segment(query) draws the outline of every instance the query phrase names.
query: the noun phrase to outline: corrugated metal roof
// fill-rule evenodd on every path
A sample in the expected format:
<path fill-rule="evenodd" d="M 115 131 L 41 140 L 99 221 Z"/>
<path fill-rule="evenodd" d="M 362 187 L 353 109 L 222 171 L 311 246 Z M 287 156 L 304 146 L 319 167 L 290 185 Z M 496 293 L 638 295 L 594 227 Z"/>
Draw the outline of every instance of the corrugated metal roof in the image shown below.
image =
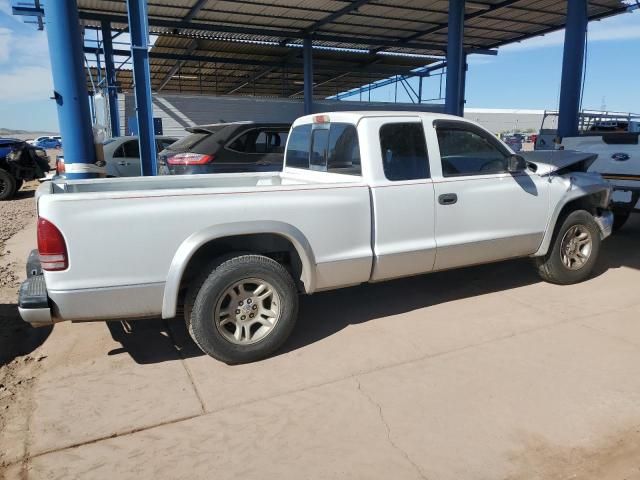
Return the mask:
<path fill-rule="evenodd" d="M 436 59 L 381 55 L 380 52 L 402 52 L 408 54 L 443 55 L 446 48 L 448 0 L 354 0 L 208 0 L 148 0 L 149 29 L 159 36 L 150 54 L 154 90 L 278 96 L 295 96 L 302 88 L 302 50 L 297 47 L 305 36 L 312 36 L 315 47 L 357 49 L 360 53 L 314 49 L 314 95 L 322 97 L 396 74 L 405 74 Z M 567 2 L 554 0 L 468 0 L 466 4 L 464 48 L 468 51 L 490 49 L 564 27 Z M 126 1 L 78 0 L 81 21 L 86 26 L 98 27 L 102 19 L 110 20 L 115 30 L 126 28 Z M 620 13 L 627 8 L 621 0 L 589 0 L 589 18 L 594 19 Z M 131 88 L 130 74 L 123 70 L 118 77 L 121 88 L 126 91 Z"/>

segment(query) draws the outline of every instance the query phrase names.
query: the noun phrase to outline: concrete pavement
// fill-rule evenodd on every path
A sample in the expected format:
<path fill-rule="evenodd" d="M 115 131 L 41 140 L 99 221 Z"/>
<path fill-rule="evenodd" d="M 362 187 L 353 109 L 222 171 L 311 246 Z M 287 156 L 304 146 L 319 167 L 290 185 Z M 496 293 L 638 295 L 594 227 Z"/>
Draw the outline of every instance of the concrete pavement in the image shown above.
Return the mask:
<path fill-rule="evenodd" d="M 58 324 L 37 353 L 47 355 L 28 395 L 33 407 L 28 417 L 11 419 L 0 441 L 9 478 L 256 478 L 260 479 L 307 478 L 398 478 L 459 479 L 640 478 L 640 249 L 640 218 L 635 218 L 621 233 L 606 241 L 596 277 L 579 285 L 561 287 L 540 282 L 528 261 L 514 261 L 319 294 L 303 299 L 296 333 L 278 356 L 251 365 L 227 366 L 199 353 L 179 320 L 114 323 Z"/>

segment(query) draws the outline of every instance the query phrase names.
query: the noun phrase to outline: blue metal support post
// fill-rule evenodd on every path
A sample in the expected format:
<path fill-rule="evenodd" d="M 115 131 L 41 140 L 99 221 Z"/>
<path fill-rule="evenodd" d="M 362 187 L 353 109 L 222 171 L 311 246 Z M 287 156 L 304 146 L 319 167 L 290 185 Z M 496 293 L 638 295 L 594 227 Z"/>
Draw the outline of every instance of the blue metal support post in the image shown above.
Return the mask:
<path fill-rule="evenodd" d="M 96 177 L 98 172 L 93 168 L 96 160 L 84 64 L 83 41 L 80 31 L 77 3 L 75 0 L 48 0 L 45 5 L 46 19 L 46 26 L 52 70 L 54 90 L 54 96 L 57 106 L 60 131 L 64 144 L 64 152 L 67 178 L 89 178 Z"/>
<path fill-rule="evenodd" d="M 127 0 L 127 4 L 131 45 L 131 53 L 133 66 L 134 86 L 135 95 L 140 156 L 142 167 L 142 175 L 147 176 L 157 175 L 157 168 L 155 138 L 153 126 L 153 120 L 150 71 L 149 64 L 149 41 L 147 11 L 147 0 Z"/>
<path fill-rule="evenodd" d="M 303 58 L 304 80 L 304 113 L 305 115 L 313 113 L 313 63 L 312 40 L 309 36 L 303 39 Z"/>
<path fill-rule="evenodd" d="M 587 0 L 568 0 L 561 82 L 558 125 L 558 135 L 561 137 L 578 135 L 578 128 L 582 78 L 584 65 L 584 54 L 588 19 L 587 6 Z"/>
<path fill-rule="evenodd" d="M 465 0 L 449 0 L 448 27 L 447 64 L 445 111 L 448 114 L 462 116 L 462 111 L 461 107 L 464 77 L 463 71 L 464 65 L 464 53 L 463 49 Z"/>
<path fill-rule="evenodd" d="M 108 94 L 109 114 L 110 118 L 111 136 L 116 137 L 120 136 L 120 128 L 118 104 L 116 77 L 116 71 L 113 58 L 113 51 L 111 23 L 103 20 L 101 23 L 102 43 L 105 61 L 106 79 L 106 83 Z"/>

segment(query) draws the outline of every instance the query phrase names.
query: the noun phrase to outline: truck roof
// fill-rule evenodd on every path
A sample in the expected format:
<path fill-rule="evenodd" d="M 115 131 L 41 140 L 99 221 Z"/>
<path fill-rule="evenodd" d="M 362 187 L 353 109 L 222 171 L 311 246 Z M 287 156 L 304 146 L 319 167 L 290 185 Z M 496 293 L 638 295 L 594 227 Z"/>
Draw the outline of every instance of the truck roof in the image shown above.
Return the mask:
<path fill-rule="evenodd" d="M 397 111 L 374 110 L 370 111 L 342 111 L 320 112 L 300 117 L 293 123 L 293 127 L 303 124 L 314 123 L 314 117 L 323 115 L 328 116 L 330 122 L 343 122 L 357 124 L 362 118 L 379 117 L 401 117 L 405 116 L 412 117 L 420 117 L 427 120 L 446 119 L 464 121 L 471 123 L 475 123 L 457 116 L 450 115 L 442 113 L 411 111 Z"/>

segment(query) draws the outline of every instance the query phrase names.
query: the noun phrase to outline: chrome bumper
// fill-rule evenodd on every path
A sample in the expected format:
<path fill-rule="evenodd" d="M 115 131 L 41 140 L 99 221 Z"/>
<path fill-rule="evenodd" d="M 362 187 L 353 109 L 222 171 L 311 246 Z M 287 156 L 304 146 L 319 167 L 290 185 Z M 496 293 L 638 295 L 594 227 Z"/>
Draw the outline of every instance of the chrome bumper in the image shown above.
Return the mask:
<path fill-rule="evenodd" d="M 604 239 L 611 235 L 613 227 L 614 216 L 612 211 L 608 210 L 599 215 L 594 217 L 595 220 L 599 227 L 601 234 L 601 239 Z"/>
<path fill-rule="evenodd" d="M 50 325 L 54 322 L 52 317 L 50 308 L 47 288 L 37 255 L 37 251 L 30 254 L 27 264 L 27 278 L 21 285 L 19 293 L 18 309 L 21 317 L 24 321 L 35 327 Z"/>

